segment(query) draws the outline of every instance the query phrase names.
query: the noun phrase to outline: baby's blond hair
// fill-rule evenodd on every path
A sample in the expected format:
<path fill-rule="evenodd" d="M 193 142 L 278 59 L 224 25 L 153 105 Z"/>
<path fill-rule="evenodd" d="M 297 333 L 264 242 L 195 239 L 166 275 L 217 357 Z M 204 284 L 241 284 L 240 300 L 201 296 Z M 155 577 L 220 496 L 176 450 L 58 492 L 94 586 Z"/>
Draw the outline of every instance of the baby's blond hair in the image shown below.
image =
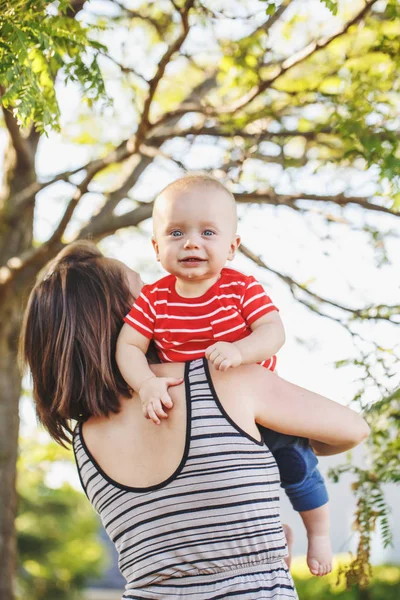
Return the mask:
<path fill-rule="evenodd" d="M 158 194 L 157 198 L 163 195 L 167 192 L 184 190 L 189 187 L 203 186 L 216 188 L 227 193 L 232 199 L 235 204 L 235 199 L 231 191 L 227 187 L 214 177 L 206 173 L 198 172 L 193 173 L 189 173 L 182 177 L 170 183 Z"/>

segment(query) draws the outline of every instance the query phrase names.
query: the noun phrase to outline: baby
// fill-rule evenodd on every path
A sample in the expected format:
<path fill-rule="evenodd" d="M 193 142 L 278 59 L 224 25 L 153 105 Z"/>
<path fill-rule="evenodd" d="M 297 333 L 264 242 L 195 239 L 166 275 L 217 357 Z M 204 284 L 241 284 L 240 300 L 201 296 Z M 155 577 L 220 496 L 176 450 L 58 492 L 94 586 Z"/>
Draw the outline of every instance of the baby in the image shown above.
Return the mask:
<path fill-rule="evenodd" d="M 168 393 L 168 386 L 181 384 L 181 379 L 155 377 L 146 360 L 150 339 L 154 341 L 161 362 L 182 362 L 205 356 L 217 369 L 224 370 L 244 364 L 257 362 L 274 372 L 276 362 L 275 354 L 282 346 L 285 340 L 284 328 L 277 309 L 260 284 L 252 277 L 225 267 L 226 261 L 233 259 L 241 238 L 236 234 L 237 222 L 236 205 L 233 195 L 218 181 L 206 175 L 189 175 L 168 185 L 156 198 L 153 214 L 153 244 L 158 259 L 169 274 L 154 284 L 145 286 L 126 318 L 117 343 L 117 362 L 122 374 L 131 387 L 139 394 L 145 416 L 157 424 L 169 415 L 164 410 L 172 407 L 172 401 Z M 300 512 L 308 534 L 308 548 L 307 561 L 311 572 L 316 575 L 323 575 L 331 571 L 331 553 L 329 530 L 328 498 L 324 482 L 317 468 L 317 459 L 307 440 L 281 434 L 262 428 L 263 438 L 277 461 L 283 486 L 295 510 Z"/>

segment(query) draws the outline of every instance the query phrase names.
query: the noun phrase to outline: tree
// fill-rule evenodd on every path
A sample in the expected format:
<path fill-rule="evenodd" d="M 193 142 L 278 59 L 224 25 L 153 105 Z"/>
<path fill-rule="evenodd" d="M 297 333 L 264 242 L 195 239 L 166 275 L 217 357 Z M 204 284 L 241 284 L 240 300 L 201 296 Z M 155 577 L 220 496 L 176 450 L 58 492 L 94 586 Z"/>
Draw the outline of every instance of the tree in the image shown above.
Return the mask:
<path fill-rule="evenodd" d="M 41 134 L 47 127 L 56 126 L 58 119 L 58 106 L 54 91 L 54 80 L 61 65 L 66 78 L 81 83 L 89 100 L 101 97 L 103 93 L 103 84 L 97 65 L 96 54 L 88 62 L 86 49 L 99 52 L 103 46 L 88 39 L 86 30 L 73 18 L 85 2 L 74 0 L 69 4 L 61 0 L 57 8 L 44 0 L 26 2 L 1 0 L 0 7 L 0 90 L 5 126 L 9 136 L 3 164 L 3 179 L 0 195 L 0 321 L 2 336 L 0 347 L 0 478 L 2 482 L 0 496 L 0 596 L 6 600 L 13 598 L 13 578 L 15 570 L 15 543 L 14 522 L 16 511 L 15 470 L 18 441 L 18 400 L 20 392 L 20 378 L 16 362 L 18 331 L 23 306 L 22 295 L 27 282 L 31 282 L 35 267 L 27 268 L 26 279 L 9 277 L 9 261 L 32 248 L 34 242 L 32 233 L 34 202 L 27 201 L 24 206 L 15 203 L 15 198 L 36 181 L 35 158 Z"/>
<path fill-rule="evenodd" d="M 11 109 L 21 128 L 34 123 L 35 129 L 42 132 L 47 129 L 58 128 L 59 108 L 55 92 L 54 80 L 61 67 L 66 82 L 76 82 L 81 85 L 88 99 L 94 101 L 105 97 L 104 84 L 97 61 L 99 52 L 106 48 L 89 37 L 87 28 L 72 18 L 85 2 L 76 1 L 72 3 L 60 0 L 57 6 L 44 0 L 27 1 L 15 0 L 0 0 L 0 38 L 2 42 L 0 49 L 0 87 L 3 107 Z"/>
<path fill-rule="evenodd" d="M 69 600 L 80 597 L 79 593 L 91 578 L 100 575 L 103 564 L 103 549 L 98 537 L 99 522 L 90 506 L 82 495 L 66 483 L 50 487 L 48 481 L 55 470 L 72 465 L 70 453 L 51 442 L 43 443 L 34 437 L 22 439 L 18 469 L 19 477 L 18 485 L 19 505 L 17 521 L 18 565 L 17 596 L 22 599 L 28 597 L 34 600 Z"/>
<path fill-rule="evenodd" d="M 123 228 L 136 227 L 151 216 L 152 202 L 138 200 L 139 183 L 155 168 L 172 165 L 177 175 L 189 168 L 192 155 L 202 149 L 218 149 L 218 163 L 208 170 L 229 184 L 241 206 L 260 205 L 294 213 L 305 220 L 315 214 L 332 236 L 341 226 L 368 234 L 381 261 L 388 260 L 384 246 L 399 216 L 399 137 L 398 122 L 400 57 L 399 46 L 400 8 L 396 0 L 343 1 L 336 19 L 327 10 L 320 19 L 312 10 L 322 3 L 285 0 L 275 4 L 275 11 L 262 1 L 209 3 L 198 0 L 169 0 L 136 3 L 133 10 L 127 1 L 112 0 L 95 8 L 78 1 L 79 19 L 98 41 L 111 40 L 107 27 L 112 29 L 112 40 L 100 60 L 108 94 L 112 97 L 118 80 L 119 100 L 102 115 L 88 109 L 82 101 L 79 137 L 72 141 L 89 147 L 89 159 L 73 168 L 45 176 L 36 168 L 40 135 L 33 126 L 21 128 L 10 105 L 2 107 L 9 140 L 3 163 L 3 188 L 0 209 L 0 318 L 1 329 L 0 398 L 0 471 L 3 484 L 0 491 L 0 596 L 12 600 L 13 547 L 14 487 L 20 381 L 15 359 L 19 325 L 26 295 L 39 269 L 71 238 L 89 237 L 98 242 Z M 318 286 L 298 280 L 290 271 L 274 267 L 250 247 L 242 246 L 243 254 L 288 285 L 294 297 L 312 311 L 346 326 L 354 339 L 356 358 L 362 380 L 357 400 L 365 404 L 362 387 L 373 381 L 381 398 L 391 395 L 398 383 L 393 375 L 396 348 L 381 348 L 370 334 L 366 344 L 363 324 L 386 323 L 389 328 L 399 322 L 400 306 L 382 301 L 350 304 L 324 293 Z M 304 170 L 314 171 L 329 169 L 333 177 L 369 171 L 371 184 L 364 194 L 344 185 L 331 194 L 322 195 L 299 188 L 295 183 Z M 33 236 L 35 208 L 43 193 L 56 189 L 60 181 L 68 183 L 69 197 L 64 201 L 63 214 L 46 241 L 38 243 Z M 96 210 L 81 223 L 76 218 L 77 211 L 94 191 L 100 200 Z M 388 411 L 386 429 L 392 436 L 397 432 L 398 422 Z M 278 165 L 283 186 L 269 175 L 272 165 Z M 384 214 L 392 225 L 374 224 Z M 378 443 L 373 451 L 382 458 Z"/>

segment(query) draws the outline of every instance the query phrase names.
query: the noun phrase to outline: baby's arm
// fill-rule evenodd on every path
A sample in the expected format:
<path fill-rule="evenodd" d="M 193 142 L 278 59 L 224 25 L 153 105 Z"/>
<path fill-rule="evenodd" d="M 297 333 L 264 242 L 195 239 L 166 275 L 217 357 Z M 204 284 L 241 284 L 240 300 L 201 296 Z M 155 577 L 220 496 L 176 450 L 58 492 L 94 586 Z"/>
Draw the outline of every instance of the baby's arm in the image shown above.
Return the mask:
<path fill-rule="evenodd" d="M 242 364 L 250 364 L 263 361 L 272 357 L 278 352 L 285 342 L 285 333 L 283 323 L 277 310 L 265 315 L 256 321 L 252 323 L 251 328 L 252 332 L 249 336 L 234 343 L 239 350 L 242 357 Z"/>
<path fill-rule="evenodd" d="M 160 377 L 156 377 L 148 365 L 145 354 L 149 345 L 149 339 L 125 323 L 122 328 L 117 341 L 116 354 L 117 363 L 122 375 L 131 388 L 139 394 L 141 400 L 144 416 L 150 419 L 156 424 L 160 424 L 160 419 L 167 418 L 167 414 L 162 407 L 172 408 L 173 404 L 167 390 L 169 386 L 182 384 L 182 379 Z"/>
<path fill-rule="evenodd" d="M 206 352 L 206 357 L 214 364 L 215 368 L 224 371 L 231 367 L 235 367 L 241 364 L 248 364 L 261 362 L 273 356 L 283 345 L 285 341 L 285 333 L 283 324 L 278 312 L 274 311 L 264 315 L 251 324 L 252 333 L 245 338 L 233 343 L 227 342 L 218 342 L 209 347 Z"/>

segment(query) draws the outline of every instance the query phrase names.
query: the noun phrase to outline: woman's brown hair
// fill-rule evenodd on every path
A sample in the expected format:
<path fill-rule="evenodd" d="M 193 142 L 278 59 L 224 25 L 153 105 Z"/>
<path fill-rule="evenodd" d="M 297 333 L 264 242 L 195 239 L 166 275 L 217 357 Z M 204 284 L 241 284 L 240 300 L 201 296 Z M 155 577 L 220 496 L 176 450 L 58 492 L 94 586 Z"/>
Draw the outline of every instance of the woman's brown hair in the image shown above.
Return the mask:
<path fill-rule="evenodd" d="M 117 262 L 105 257 L 93 243 L 86 241 L 78 241 L 67 246 L 42 270 L 30 295 L 24 318 L 20 341 L 20 362 L 22 368 L 29 366 L 33 382 L 33 393 L 38 419 L 57 442 L 63 445 L 71 441 L 71 420 L 83 421 L 92 416 L 106 416 L 119 411 L 120 397 L 130 397 L 130 390 L 120 373 L 115 360 L 115 350 L 117 338 L 123 323 L 123 318 L 130 309 L 131 298 L 125 274 Z"/>

